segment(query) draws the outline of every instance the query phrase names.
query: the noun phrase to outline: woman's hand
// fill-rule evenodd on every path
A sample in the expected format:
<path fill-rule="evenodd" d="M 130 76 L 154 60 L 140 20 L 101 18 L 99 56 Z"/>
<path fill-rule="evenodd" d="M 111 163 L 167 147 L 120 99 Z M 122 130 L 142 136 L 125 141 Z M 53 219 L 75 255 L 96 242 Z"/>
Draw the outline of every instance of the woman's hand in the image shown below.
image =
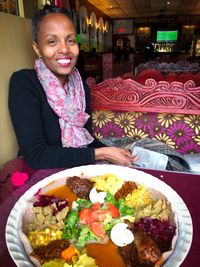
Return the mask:
<path fill-rule="evenodd" d="M 116 147 L 101 147 L 103 148 L 99 148 L 95 149 L 95 159 L 98 160 L 106 160 L 114 164 L 132 167 L 132 163 L 138 160 L 139 159 L 139 155 L 133 156 L 130 151 L 122 148 Z"/>

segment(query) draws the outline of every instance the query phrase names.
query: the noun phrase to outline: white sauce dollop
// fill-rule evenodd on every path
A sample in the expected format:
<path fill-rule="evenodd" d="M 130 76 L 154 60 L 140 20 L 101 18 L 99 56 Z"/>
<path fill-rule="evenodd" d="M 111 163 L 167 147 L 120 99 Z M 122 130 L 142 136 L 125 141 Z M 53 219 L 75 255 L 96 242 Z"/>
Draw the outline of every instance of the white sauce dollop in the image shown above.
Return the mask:
<path fill-rule="evenodd" d="M 77 210 L 78 206 L 78 203 L 75 201 L 73 201 L 72 204 L 71 208 L 73 209 L 71 210 Z"/>
<path fill-rule="evenodd" d="M 102 204 L 103 202 L 104 204 L 105 198 L 107 193 L 105 192 L 97 192 L 96 188 L 92 188 L 92 189 L 89 194 L 89 198 L 92 203 L 98 202 Z"/>
<path fill-rule="evenodd" d="M 118 223 L 113 227 L 111 231 L 111 235 L 110 236 L 113 243 L 120 247 L 126 246 L 128 244 L 132 243 L 134 239 L 134 236 L 132 232 L 128 229 L 127 230 L 128 226 L 126 223 Z"/>

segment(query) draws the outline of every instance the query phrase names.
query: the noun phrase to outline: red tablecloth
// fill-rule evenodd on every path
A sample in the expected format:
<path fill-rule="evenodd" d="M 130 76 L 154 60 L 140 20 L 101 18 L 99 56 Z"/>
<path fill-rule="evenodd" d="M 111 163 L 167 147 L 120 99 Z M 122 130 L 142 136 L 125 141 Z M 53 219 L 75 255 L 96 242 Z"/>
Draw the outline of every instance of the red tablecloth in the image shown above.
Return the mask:
<path fill-rule="evenodd" d="M 199 267 L 199 258 L 198 256 L 200 244 L 200 210 L 199 206 L 200 200 L 200 175 L 173 172 L 149 170 L 145 169 L 144 171 L 151 174 L 165 182 L 175 190 L 183 200 L 187 206 L 190 212 L 192 218 L 193 224 L 193 239 L 192 243 L 191 248 L 186 258 L 180 267 Z M 0 184 L 0 212 L 1 216 L 0 229 L 0 262 L 2 262 L 4 266 L 12 267 L 16 266 L 12 260 L 6 247 L 5 240 L 5 227 L 7 219 L 12 208 L 21 195 L 34 184 L 43 178 L 51 174 L 61 170 L 61 169 L 46 170 L 32 171 L 28 170 L 26 166 L 20 161 L 22 160 L 18 160 L 9 165 L 9 170 L 11 171 L 15 170 L 14 165 L 19 164 L 19 171 L 30 171 L 31 176 L 29 180 L 25 185 L 18 188 L 14 187 L 9 179 L 5 184 Z M 0 171 L 0 181 L 5 178 L 7 174 L 5 171 Z"/>

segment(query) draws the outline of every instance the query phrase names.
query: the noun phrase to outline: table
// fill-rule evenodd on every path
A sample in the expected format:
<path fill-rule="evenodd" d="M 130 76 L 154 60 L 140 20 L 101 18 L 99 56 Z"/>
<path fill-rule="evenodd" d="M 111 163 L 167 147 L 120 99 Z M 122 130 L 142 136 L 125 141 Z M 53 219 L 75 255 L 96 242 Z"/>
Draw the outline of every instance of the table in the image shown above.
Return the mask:
<path fill-rule="evenodd" d="M 181 173 L 166 171 L 160 171 L 145 169 L 141 169 L 144 171 L 160 179 L 165 182 L 175 190 L 183 200 L 187 206 L 190 211 L 193 222 L 193 239 L 192 243 L 191 248 L 185 260 L 181 265 L 181 267 L 199 267 L 199 260 L 198 253 L 199 255 L 200 231 L 200 209 L 197 204 L 200 203 L 200 175 L 195 174 Z M 58 172 L 64 169 L 33 170 L 29 168 L 21 158 L 19 158 L 9 163 L 9 166 L 5 166 L 4 170 L 0 170 L 0 181 L 4 180 L 7 176 L 9 172 L 11 173 L 16 170 L 29 173 L 30 177 L 26 184 L 20 187 L 14 187 L 9 178 L 5 184 L 0 184 L 0 212 L 1 216 L 0 231 L 0 262 L 4 263 L 4 266 L 12 267 L 16 266 L 12 260 L 6 247 L 5 240 L 5 227 L 8 216 L 12 208 L 21 195 L 33 185 L 43 178 L 49 175 Z"/>

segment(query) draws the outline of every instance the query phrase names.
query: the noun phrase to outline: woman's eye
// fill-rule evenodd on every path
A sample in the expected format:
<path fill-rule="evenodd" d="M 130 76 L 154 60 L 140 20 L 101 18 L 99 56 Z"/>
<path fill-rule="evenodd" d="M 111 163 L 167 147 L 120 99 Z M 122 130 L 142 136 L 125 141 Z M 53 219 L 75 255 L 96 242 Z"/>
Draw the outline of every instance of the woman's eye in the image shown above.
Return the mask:
<path fill-rule="evenodd" d="M 49 40 L 48 43 L 49 45 L 53 45 L 56 44 L 56 40 Z"/>
<path fill-rule="evenodd" d="M 76 38 L 70 38 L 66 41 L 70 44 L 75 44 L 76 42 Z"/>

